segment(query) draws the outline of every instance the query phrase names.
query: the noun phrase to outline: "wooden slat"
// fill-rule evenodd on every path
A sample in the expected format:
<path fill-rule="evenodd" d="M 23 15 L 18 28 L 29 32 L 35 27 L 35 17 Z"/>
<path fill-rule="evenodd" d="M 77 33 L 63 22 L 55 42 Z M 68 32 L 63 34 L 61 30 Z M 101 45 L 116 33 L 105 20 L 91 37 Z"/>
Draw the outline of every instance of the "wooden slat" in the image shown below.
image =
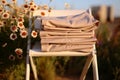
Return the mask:
<path fill-rule="evenodd" d="M 93 61 L 93 55 L 91 55 L 93 54 L 89 55 L 87 59 L 84 67 L 80 77 L 80 80 L 85 80 L 86 75 L 90 66 L 92 61 Z"/>
<path fill-rule="evenodd" d="M 82 13 L 86 11 L 87 10 L 53 10 L 50 12 L 47 11 L 49 10 L 36 10 L 35 12 L 34 10 L 33 16 L 41 16 L 41 12 L 44 12 L 46 14 L 42 17 L 49 17 L 47 16 L 51 17 L 55 17 L 64 16 L 73 15 L 74 13 L 74 15 Z"/>
<path fill-rule="evenodd" d="M 40 56 L 86 56 L 90 54 L 92 53 L 87 53 L 77 52 L 67 51 L 53 52 L 41 52 L 37 51 L 39 52 L 32 50 L 28 51 L 30 52 L 29 56 L 37 57 Z"/>

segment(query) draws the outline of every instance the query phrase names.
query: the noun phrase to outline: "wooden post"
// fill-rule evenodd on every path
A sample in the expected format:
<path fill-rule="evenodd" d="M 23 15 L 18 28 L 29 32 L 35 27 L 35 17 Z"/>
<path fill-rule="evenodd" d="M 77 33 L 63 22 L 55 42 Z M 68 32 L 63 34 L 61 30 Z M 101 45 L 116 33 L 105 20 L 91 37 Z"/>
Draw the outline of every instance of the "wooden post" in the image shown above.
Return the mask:
<path fill-rule="evenodd" d="M 31 21 L 32 15 L 30 11 L 29 14 L 29 22 L 28 35 L 27 47 L 27 51 L 26 62 L 26 80 L 30 80 L 30 67 L 29 56 L 29 52 L 31 45 L 31 38 L 30 40 L 31 36 L 30 38 L 31 34 L 31 30 L 32 26 L 31 27 L 32 23 L 32 19 Z"/>

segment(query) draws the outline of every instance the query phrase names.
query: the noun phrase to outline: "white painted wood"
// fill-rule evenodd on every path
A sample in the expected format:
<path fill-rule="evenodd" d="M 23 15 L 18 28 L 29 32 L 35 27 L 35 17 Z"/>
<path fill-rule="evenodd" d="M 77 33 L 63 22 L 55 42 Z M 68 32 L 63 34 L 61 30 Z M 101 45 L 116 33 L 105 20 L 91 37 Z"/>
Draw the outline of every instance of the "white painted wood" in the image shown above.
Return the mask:
<path fill-rule="evenodd" d="M 37 16 L 48 17 L 48 16 L 53 17 L 55 17 L 66 16 L 79 14 L 85 12 L 87 10 L 51 10 L 51 12 L 48 12 L 48 10 L 38 10 L 34 12 L 33 15 L 33 16 Z M 41 14 L 41 13 L 45 13 L 45 15 L 43 16 Z M 88 11 L 89 11 L 89 10 L 88 9 Z"/>
<path fill-rule="evenodd" d="M 24 80 L 30 80 L 30 66 L 29 59 L 29 55 L 27 55 L 26 64 L 26 78 L 25 76 L 26 79 Z"/>
<path fill-rule="evenodd" d="M 93 54 L 89 55 L 87 59 L 84 67 L 82 73 L 80 77 L 80 80 L 85 80 L 86 75 L 88 70 L 90 66 L 92 61 L 93 61 L 93 55 L 91 55 Z"/>
<path fill-rule="evenodd" d="M 32 22 L 31 19 L 32 15 L 31 17 L 31 13 L 29 13 L 29 23 L 28 36 L 27 46 L 27 50 L 26 63 L 26 78 L 25 76 L 26 79 L 24 80 L 30 80 L 30 68 L 29 55 L 30 53 L 29 52 L 31 45 L 31 38 L 30 40 L 31 36 L 30 38 L 31 26 Z"/>
<path fill-rule="evenodd" d="M 31 63 L 31 66 L 34 74 L 35 80 L 38 80 L 37 75 L 37 71 L 33 60 L 32 57 L 47 56 L 88 56 L 88 58 L 83 70 L 82 75 L 81 80 L 84 80 L 87 73 L 87 71 L 92 61 L 93 69 L 93 74 L 94 80 L 99 80 L 98 71 L 97 60 L 96 55 L 94 49 L 95 49 L 95 45 L 93 45 L 93 52 L 89 53 L 75 52 L 69 51 L 53 52 L 40 52 L 40 46 L 37 46 L 40 45 L 40 42 L 38 42 L 34 44 L 38 44 L 31 49 L 29 49 L 29 55 Z M 84 12 L 87 10 L 53 10 L 50 12 L 49 12 L 46 10 L 38 10 L 34 12 L 33 15 L 34 16 L 41 16 L 41 13 L 45 13 L 45 16 L 42 17 L 49 17 L 47 16 L 52 17 L 66 16 L 79 14 Z M 30 64 L 28 59 L 26 65 L 27 66 L 26 69 L 26 80 L 30 80 Z M 92 14 L 90 8 L 88 11 L 89 11 L 92 16 Z"/>
<path fill-rule="evenodd" d="M 93 59 L 92 63 L 93 71 L 93 76 L 94 80 L 99 80 L 98 69 L 97 61 L 97 57 L 95 53 L 93 53 Z"/>
<path fill-rule="evenodd" d="M 88 56 L 90 54 L 92 53 L 88 53 L 76 52 L 68 51 L 54 52 L 39 52 L 32 50 L 30 50 L 30 56 L 36 57 L 41 56 Z"/>
<path fill-rule="evenodd" d="M 33 61 L 32 56 L 30 56 L 31 68 L 32 66 L 33 73 L 35 80 L 38 80 L 36 67 Z"/>

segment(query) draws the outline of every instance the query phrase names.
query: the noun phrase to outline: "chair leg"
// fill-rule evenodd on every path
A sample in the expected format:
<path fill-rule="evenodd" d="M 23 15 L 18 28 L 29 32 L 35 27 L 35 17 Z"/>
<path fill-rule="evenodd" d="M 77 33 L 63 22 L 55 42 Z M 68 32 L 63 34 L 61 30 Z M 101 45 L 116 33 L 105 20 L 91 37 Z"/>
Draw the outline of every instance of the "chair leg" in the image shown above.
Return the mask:
<path fill-rule="evenodd" d="M 32 69 L 34 76 L 35 80 L 38 80 L 36 67 L 31 56 L 30 55 L 30 60 Z"/>
<path fill-rule="evenodd" d="M 97 61 L 97 57 L 95 53 L 93 53 L 93 60 L 92 64 L 93 68 L 93 74 L 94 80 L 99 80 L 98 69 Z"/>
<path fill-rule="evenodd" d="M 93 60 L 93 55 L 89 55 L 87 59 L 84 67 L 82 73 L 80 77 L 80 80 L 85 80 L 86 75 L 89 68 Z"/>
<path fill-rule="evenodd" d="M 24 80 L 30 80 L 30 68 L 29 59 L 29 55 L 27 55 L 26 62 L 26 79 Z"/>

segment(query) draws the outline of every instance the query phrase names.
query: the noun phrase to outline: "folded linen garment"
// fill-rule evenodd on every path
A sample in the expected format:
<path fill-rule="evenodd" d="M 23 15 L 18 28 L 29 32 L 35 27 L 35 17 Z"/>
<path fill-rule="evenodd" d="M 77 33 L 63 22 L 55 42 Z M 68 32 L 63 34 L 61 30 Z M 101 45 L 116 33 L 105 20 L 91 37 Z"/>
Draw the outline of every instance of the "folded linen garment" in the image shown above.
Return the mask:
<path fill-rule="evenodd" d="M 92 30 L 91 32 L 82 32 L 78 31 L 80 32 L 76 31 L 77 32 L 73 31 L 40 31 L 40 37 L 43 38 L 56 38 L 63 37 L 64 38 L 69 37 L 67 38 L 74 37 L 82 37 L 80 38 L 84 37 L 82 38 L 87 37 L 85 38 L 89 37 L 87 38 L 94 37 Z"/>
<path fill-rule="evenodd" d="M 62 39 L 62 38 L 66 39 L 66 38 L 70 39 L 74 38 L 78 38 L 87 39 L 92 37 L 90 36 L 51 36 L 47 35 L 49 36 L 44 36 L 42 37 L 41 35 L 41 39 Z"/>
<path fill-rule="evenodd" d="M 97 27 L 97 25 L 95 25 L 99 22 L 96 20 L 86 11 L 87 12 L 80 13 L 82 14 L 68 16 L 60 17 L 52 17 L 42 18 L 42 31 L 41 29 L 40 34 L 41 42 L 40 40 L 41 46 L 41 50 L 44 51 L 76 51 L 89 52 L 93 51 L 93 45 L 95 44 L 96 40 L 95 35 L 94 37 L 94 32 Z"/>
<path fill-rule="evenodd" d="M 65 44 L 65 45 L 69 44 L 74 45 L 82 45 L 80 46 L 85 45 L 92 45 L 96 43 L 97 42 L 91 41 L 87 41 L 78 43 L 77 42 L 73 43 L 63 43 L 65 42 L 61 43 L 43 43 L 39 42 L 42 44 L 48 44 L 46 45 L 52 44 L 50 45 L 55 44 L 53 45 L 57 44 L 55 45 L 61 45 Z"/>
<path fill-rule="evenodd" d="M 42 51 L 50 51 L 48 52 L 53 51 L 76 51 L 87 52 L 91 52 L 93 48 L 93 45 L 91 44 L 87 45 L 89 44 L 84 45 L 76 44 L 78 45 L 74 44 L 42 44 L 42 48 L 41 46 Z"/>
<path fill-rule="evenodd" d="M 99 22 L 93 18 L 94 17 L 90 15 L 89 12 L 85 11 L 87 12 L 80 13 L 82 14 L 68 16 L 62 17 L 52 17 L 42 18 L 42 25 L 46 26 L 50 26 L 54 27 L 58 26 L 63 27 L 73 28 L 77 28 L 80 27 L 78 28 L 85 26 L 86 27 L 87 26 L 91 26 Z"/>
<path fill-rule="evenodd" d="M 96 29 L 96 26 L 89 26 L 78 28 L 69 28 L 65 27 L 67 28 L 63 27 L 65 28 L 61 27 L 59 27 L 55 26 L 57 27 L 48 26 L 44 25 L 46 26 L 43 26 L 43 30 L 47 31 L 51 31 L 49 30 L 54 31 L 81 31 L 79 32 L 86 31 L 91 31 Z"/>
<path fill-rule="evenodd" d="M 57 38 L 53 39 L 49 38 L 49 39 L 44 38 L 43 40 L 41 37 L 41 43 L 70 43 L 68 44 L 75 43 L 79 43 L 92 42 L 96 42 L 96 38 L 91 38 L 87 39 L 83 38 L 84 39 L 78 38 L 61 38 L 55 39 Z"/>

